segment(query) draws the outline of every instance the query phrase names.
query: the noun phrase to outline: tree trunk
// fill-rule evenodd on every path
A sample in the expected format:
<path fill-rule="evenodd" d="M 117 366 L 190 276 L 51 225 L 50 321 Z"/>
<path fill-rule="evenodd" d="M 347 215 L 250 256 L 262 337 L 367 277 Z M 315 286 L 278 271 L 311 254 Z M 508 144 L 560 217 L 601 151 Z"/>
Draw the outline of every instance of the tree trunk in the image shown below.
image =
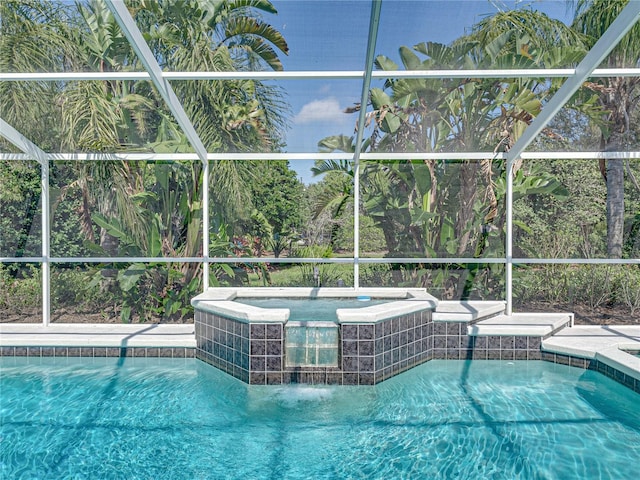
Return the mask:
<path fill-rule="evenodd" d="M 463 256 L 470 242 L 471 232 L 470 225 L 474 217 L 473 209 L 476 197 L 477 187 L 477 182 L 478 162 L 472 161 L 468 161 L 461 165 L 460 178 L 460 190 L 459 194 L 460 202 L 460 208 L 456 219 L 455 230 L 455 234 L 458 241 L 457 256 Z"/>
<path fill-rule="evenodd" d="M 622 159 L 607 159 L 606 180 L 607 192 L 606 207 L 607 229 L 607 249 L 608 257 L 617 259 L 622 257 L 622 252 L 624 228 L 624 164 Z"/>

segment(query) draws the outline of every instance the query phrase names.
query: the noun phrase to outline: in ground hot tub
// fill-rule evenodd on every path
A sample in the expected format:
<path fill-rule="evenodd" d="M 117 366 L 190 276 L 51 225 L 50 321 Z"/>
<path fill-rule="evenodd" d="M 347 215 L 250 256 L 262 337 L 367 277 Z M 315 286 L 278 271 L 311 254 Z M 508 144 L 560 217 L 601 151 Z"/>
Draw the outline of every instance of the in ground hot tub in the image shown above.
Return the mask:
<path fill-rule="evenodd" d="M 248 383 L 255 384 L 305 383 L 348 384 L 374 384 L 430 359 L 433 347 L 431 313 L 437 305 L 437 300 L 422 289 L 277 288 L 213 288 L 194 298 L 197 357 Z"/>

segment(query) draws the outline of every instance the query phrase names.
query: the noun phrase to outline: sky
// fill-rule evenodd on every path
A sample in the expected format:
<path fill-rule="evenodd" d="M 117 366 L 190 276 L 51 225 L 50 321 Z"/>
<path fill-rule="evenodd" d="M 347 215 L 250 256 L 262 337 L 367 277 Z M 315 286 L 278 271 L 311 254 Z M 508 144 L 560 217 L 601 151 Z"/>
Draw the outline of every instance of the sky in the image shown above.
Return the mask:
<path fill-rule="evenodd" d="M 290 52 L 288 56 L 280 55 L 286 71 L 344 70 L 359 71 L 364 70 L 371 4 L 368 0 L 271 0 L 279 14 L 265 16 L 264 20 L 281 32 L 287 41 Z M 567 19 L 566 2 L 553 0 L 519 2 L 496 0 L 383 0 L 375 55 L 386 55 L 400 65 L 398 50 L 401 45 L 412 46 L 425 41 L 433 41 L 447 44 L 465 33 L 477 21 L 501 9 L 511 8 L 515 5 L 529 5 L 545 12 L 553 18 Z M 270 82 L 285 89 L 291 109 L 290 128 L 287 133 L 285 152 L 318 152 L 317 141 L 332 135 L 353 135 L 357 114 L 344 114 L 346 108 L 360 102 L 362 84 L 361 80 L 306 79 Z M 291 165 L 305 184 L 317 181 L 310 172 L 313 161 L 291 161 Z M 372 87 L 382 87 L 379 81 Z"/>

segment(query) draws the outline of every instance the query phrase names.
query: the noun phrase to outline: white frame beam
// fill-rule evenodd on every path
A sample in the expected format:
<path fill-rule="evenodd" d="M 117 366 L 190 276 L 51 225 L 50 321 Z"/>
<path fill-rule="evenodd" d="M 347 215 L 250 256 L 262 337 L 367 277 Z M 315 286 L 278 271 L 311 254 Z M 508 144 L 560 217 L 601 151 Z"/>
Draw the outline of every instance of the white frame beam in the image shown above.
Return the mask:
<path fill-rule="evenodd" d="M 50 210 L 49 187 L 49 160 L 46 153 L 30 140 L 0 117 L 0 134 L 28 156 L 25 160 L 35 159 L 41 166 L 41 251 L 42 258 L 41 260 L 42 266 L 41 272 L 42 280 L 42 320 L 44 326 L 48 326 L 50 322 L 50 312 L 51 308 L 50 299 Z"/>
<path fill-rule="evenodd" d="M 163 71 L 122 0 L 104 0 L 107 6 L 114 16 L 118 24 L 150 76 L 152 82 L 159 92 L 203 164 L 202 209 L 203 254 L 204 258 L 203 267 L 203 290 L 207 290 L 209 283 L 209 198 L 208 192 L 209 167 L 207 150 L 195 129 L 169 82 L 163 78 Z"/>
<path fill-rule="evenodd" d="M 616 46 L 622 38 L 634 25 L 640 18 L 640 1 L 630 1 L 600 38 L 596 42 L 575 69 L 575 74 L 567 79 L 556 93 L 543 108 L 541 113 L 536 117 L 506 154 L 506 243 L 505 247 L 506 259 L 506 314 L 511 315 L 513 306 L 513 292 L 512 288 L 513 262 L 513 170 L 514 162 L 535 139 L 543 129 L 578 90 L 596 68 Z"/>
<path fill-rule="evenodd" d="M 532 77 L 549 78 L 562 78 L 575 76 L 578 71 L 574 67 L 563 69 L 531 69 L 459 70 L 420 70 L 386 71 L 371 71 L 371 78 L 385 80 L 389 78 L 432 78 L 436 79 L 447 78 L 528 78 Z M 346 79 L 363 80 L 366 75 L 366 71 L 316 71 L 240 72 L 176 72 L 161 72 L 162 79 L 171 81 L 186 80 L 293 80 L 316 79 Z M 137 72 L 17 72 L 0 73 L 0 81 L 80 81 L 111 80 L 131 80 L 135 81 L 150 80 L 151 76 L 147 71 Z M 592 70 L 590 77 L 633 77 L 640 76 L 640 68 L 607 68 Z"/>
<path fill-rule="evenodd" d="M 354 183 L 354 195 L 353 199 L 354 221 L 354 257 L 353 261 L 354 275 L 354 288 L 359 290 L 359 234 L 360 178 L 360 158 L 365 127 L 368 102 L 375 56 L 375 50 L 377 42 L 377 37 L 380 20 L 381 4 L 381 0 L 372 0 L 366 56 L 365 61 L 365 75 L 363 80 L 362 89 L 355 142 L 355 151 L 353 155 Z"/>
<path fill-rule="evenodd" d="M 42 165 L 48 164 L 48 154 L 41 149 L 34 143 L 13 127 L 1 118 L 0 119 L 0 135 L 6 139 L 18 149 L 25 153 L 25 157 L 18 160 L 36 160 Z M 1 154 L 12 156 L 16 154 Z"/>

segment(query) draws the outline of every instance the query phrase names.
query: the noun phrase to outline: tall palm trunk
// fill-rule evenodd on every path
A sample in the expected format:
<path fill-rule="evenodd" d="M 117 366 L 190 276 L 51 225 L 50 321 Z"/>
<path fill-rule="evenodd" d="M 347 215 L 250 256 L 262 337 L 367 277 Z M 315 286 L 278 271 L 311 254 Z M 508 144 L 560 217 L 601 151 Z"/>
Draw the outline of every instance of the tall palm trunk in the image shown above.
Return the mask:
<path fill-rule="evenodd" d="M 458 242 L 457 255 L 461 257 L 465 253 L 470 242 L 471 232 L 470 225 L 474 218 L 474 213 L 473 208 L 476 200 L 477 186 L 478 162 L 472 161 L 466 161 L 461 165 L 460 176 L 460 206 L 456 221 L 455 229 Z"/>
<path fill-rule="evenodd" d="M 621 258 L 622 254 L 624 227 L 624 164 L 622 159 L 607 159 L 606 177 L 607 195 L 606 207 L 607 229 L 607 251 L 609 258 Z"/>
<path fill-rule="evenodd" d="M 612 77 L 585 83 L 586 88 L 598 94 L 600 105 L 605 113 L 606 132 L 602 133 L 601 146 L 605 152 L 630 150 L 629 137 L 632 116 L 640 103 L 638 92 L 640 82 L 637 77 Z M 607 253 L 609 258 L 622 258 L 624 235 L 624 160 L 607 158 L 605 162 L 605 168 L 600 164 L 601 171 L 605 176 L 607 191 L 606 207 L 607 229 Z M 595 39 L 599 39 L 631 0 L 577 0 L 575 16 L 572 28 Z M 620 41 L 606 61 L 606 66 L 614 68 L 636 68 L 640 54 L 640 24 L 636 24 Z"/>

